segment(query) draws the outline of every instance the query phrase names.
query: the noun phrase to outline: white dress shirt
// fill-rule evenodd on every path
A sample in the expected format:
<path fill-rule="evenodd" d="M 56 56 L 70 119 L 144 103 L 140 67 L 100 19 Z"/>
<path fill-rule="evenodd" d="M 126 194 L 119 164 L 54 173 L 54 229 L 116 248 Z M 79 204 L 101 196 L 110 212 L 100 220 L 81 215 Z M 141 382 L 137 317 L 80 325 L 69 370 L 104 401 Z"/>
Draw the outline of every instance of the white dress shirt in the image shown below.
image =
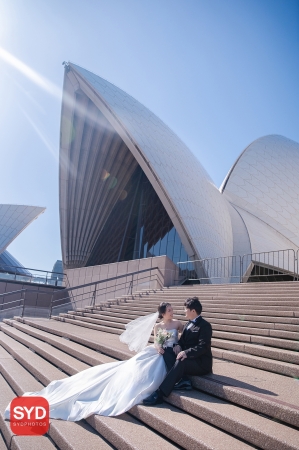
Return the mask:
<path fill-rule="evenodd" d="M 202 314 L 199 315 L 195 318 L 191 320 L 193 321 L 190 321 L 190 322 L 186 329 L 188 330 L 190 327 L 191 329 L 191 327 L 195 322 L 201 315 Z"/>

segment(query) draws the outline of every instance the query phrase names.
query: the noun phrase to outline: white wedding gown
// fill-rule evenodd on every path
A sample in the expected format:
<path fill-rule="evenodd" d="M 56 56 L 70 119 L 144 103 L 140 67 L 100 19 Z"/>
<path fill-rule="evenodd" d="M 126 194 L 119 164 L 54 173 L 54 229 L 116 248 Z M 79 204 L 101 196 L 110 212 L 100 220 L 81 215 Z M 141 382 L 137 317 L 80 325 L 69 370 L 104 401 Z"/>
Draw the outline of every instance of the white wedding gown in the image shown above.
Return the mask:
<path fill-rule="evenodd" d="M 50 418 L 72 421 L 78 421 L 93 414 L 97 414 L 105 416 L 117 416 L 127 411 L 155 391 L 166 377 L 166 367 L 163 356 L 158 353 L 154 346 L 150 345 L 145 348 L 128 360 L 104 364 L 89 368 L 66 379 L 52 381 L 48 386 L 38 392 L 28 392 L 23 396 L 42 396 L 48 400 L 50 407 Z M 171 347 L 178 341 L 178 330 L 172 329 L 173 335 L 165 344 Z M 5 418 L 10 419 L 10 404 L 5 410 Z"/>

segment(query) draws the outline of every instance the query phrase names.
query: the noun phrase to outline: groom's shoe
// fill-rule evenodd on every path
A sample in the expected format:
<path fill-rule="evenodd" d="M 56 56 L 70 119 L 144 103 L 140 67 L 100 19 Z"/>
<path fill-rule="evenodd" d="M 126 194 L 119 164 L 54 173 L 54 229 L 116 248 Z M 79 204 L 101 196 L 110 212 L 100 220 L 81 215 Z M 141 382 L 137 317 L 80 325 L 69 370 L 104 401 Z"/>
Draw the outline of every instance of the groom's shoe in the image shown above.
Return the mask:
<path fill-rule="evenodd" d="M 163 401 L 163 395 L 160 390 L 158 390 L 154 392 L 149 396 L 143 400 L 143 404 L 146 406 L 152 406 L 157 404 L 161 404 Z"/>
<path fill-rule="evenodd" d="M 191 380 L 186 380 L 182 379 L 177 383 L 176 383 L 173 389 L 176 390 L 192 390 Z"/>

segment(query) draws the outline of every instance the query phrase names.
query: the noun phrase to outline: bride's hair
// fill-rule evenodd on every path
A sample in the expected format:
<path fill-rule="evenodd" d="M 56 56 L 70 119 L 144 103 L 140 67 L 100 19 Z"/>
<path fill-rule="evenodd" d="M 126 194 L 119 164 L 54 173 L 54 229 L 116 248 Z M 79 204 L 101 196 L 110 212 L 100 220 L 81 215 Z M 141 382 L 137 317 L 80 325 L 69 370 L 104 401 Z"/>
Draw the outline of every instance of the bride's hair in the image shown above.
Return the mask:
<path fill-rule="evenodd" d="M 171 304 L 166 302 L 161 302 L 159 306 L 158 307 L 158 314 L 159 312 L 158 318 L 161 319 L 163 318 L 163 313 L 164 315 L 168 306 L 171 306 Z"/>

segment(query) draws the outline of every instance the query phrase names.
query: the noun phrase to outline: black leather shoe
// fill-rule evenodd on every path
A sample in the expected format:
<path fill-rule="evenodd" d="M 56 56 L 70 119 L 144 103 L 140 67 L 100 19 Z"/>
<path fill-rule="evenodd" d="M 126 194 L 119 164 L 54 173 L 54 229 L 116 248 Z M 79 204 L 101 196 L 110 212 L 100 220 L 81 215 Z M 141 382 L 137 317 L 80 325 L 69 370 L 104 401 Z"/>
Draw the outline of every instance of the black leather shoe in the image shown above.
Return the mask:
<path fill-rule="evenodd" d="M 182 380 L 175 384 L 175 385 L 173 389 L 176 390 L 192 390 L 191 380 Z"/>
<path fill-rule="evenodd" d="M 163 398 L 162 393 L 158 392 L 160 391 L 155 391 L 149 396 L 143 400 L 143 404 L 147 406 L 151 406 L 153 405 L 160 404 L 163 402 Z"/>

